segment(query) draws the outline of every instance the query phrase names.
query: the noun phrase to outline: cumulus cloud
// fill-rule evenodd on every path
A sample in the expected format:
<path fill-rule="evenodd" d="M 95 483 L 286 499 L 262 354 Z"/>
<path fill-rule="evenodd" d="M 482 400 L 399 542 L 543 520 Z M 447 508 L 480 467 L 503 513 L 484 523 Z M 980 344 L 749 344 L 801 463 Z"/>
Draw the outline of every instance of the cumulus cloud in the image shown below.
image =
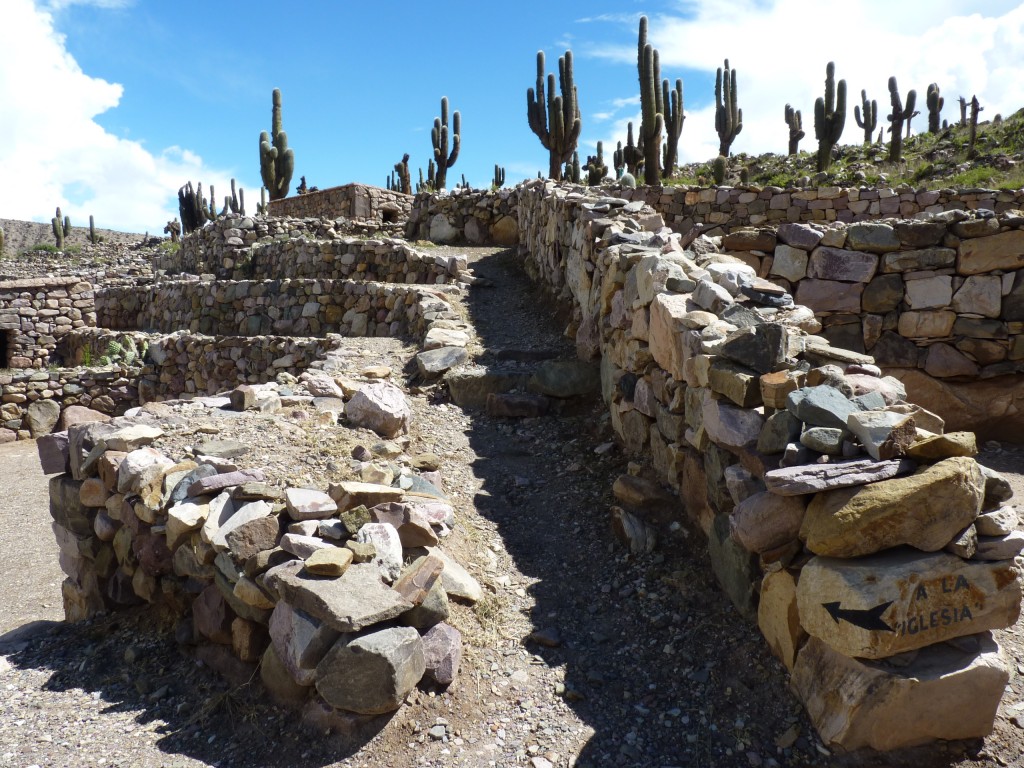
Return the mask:
<path fill-rule="evenodd" d="M 230 173 L 208 169 L 198 155 L 176 146 L 153 152 L 139 142 L 123 139 L 108 132 L 95 121 L 96 116 L 117 107 L 123 93 L 123 86 L 87 75 L 66 49 L 64 36 L 55 30 L 51 9 L 81 2 L 104 7 L 122 7 L 128 0 L 55 0 L 45 8 L 29 0 L 4 0 L 0 8 L 0 27 L 18 32 L 6 37 L 0 49 L 0 102 L 6 106 L 0 125 L 0 163 L 6 183 L 0 186 L 0 217 L 47 221 L 58 204 L 77 226 L 94 214 L 98 226 L 137 232 L 158 232 L 177 212 L 176 189 L 187 179 L 210 181 L 226 191 Z"/>
<path fill-rule="evenodd" d="M 852 115 L 863 88 L 879 104 L 880 126 L 889 112 L 888 78 L 895 75 L 903 98 L 912 87 L 918 94 L 918 109 L 925 112 L 924 97 L 928 83 L 938 82 L 945 100 L 943 116 L 952 122 L 960 118 L 956 98 L 976 94 L 985 108 L 984 116 L 1009 115 L 1024 105 L 1024 5 L 1008 1 L 934 0 L 927 5 L 876 0 L 737 0 L 727 6 L 683 0 L 677 12 L 651 16 L 649 39 L 659 50 L 663 77 L 675 79 L 685 70 L 703 72 L 711 79 L 726 57 L 738 73 L 739 106 L 743 109 L 743 130 L 732 145 L 732 152 L 784 152 L 788 138 L 782 110 L 786 102 L 801 110 L 806 134 L 802 148 L 814 147 L 813 101 L 824 92 L 825 65 L 831 60 L 836 64 L 837 77 L 848 81 L 847 123 L 840 143 L 855 143 L 863 137 Z M 713 88 L 697 93 L 683 74 L 687 114 L 680 146 L 682 162 L 705 161 L 717 154 L 718 140 L 714 128 Z M 631 40 L 593 52 L 602 57 L 635 67 L 636 43 Z M 626 120 L 639 121 L 638 111 L 614 123 L 617 133 L 606 136 L 605 142 L 624 138 Z M 926 129 L 924 114 L 912 122 L 915 132 Z M 611 19 L 635 34 L 635 24 L 625 27 L 626 20 Z"/>

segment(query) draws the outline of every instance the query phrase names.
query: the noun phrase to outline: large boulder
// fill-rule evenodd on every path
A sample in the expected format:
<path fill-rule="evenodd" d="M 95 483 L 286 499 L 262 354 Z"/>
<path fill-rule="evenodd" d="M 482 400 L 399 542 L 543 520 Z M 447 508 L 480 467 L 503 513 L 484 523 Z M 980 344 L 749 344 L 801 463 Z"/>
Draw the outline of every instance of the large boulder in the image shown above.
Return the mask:
<path fill-rule="evenodd" d="M 346 406 L 346 416 L 353 425 L 370 429 L 384 437 L 389 438 L 408 432 L 411 419 L 411 409 L 401 389 L 391 383 L 383 381 L 376 381 L 361 387 L 352 397 Z"/>

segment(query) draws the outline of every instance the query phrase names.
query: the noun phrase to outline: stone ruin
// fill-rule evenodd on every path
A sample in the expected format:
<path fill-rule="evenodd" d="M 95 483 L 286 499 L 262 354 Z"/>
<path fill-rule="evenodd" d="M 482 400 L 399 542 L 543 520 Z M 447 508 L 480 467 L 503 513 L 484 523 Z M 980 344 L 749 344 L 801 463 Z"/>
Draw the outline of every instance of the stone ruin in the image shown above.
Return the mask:
<path fill-rule="evenodd" d="M 915 388 L 996 382 L 1010 389 L 1002 421 L 1019 415 L 1024 261 L 1019 218 L 996 193 L 926 198 L 898 191 L 594 190 L 533 182 L 497 192 L 415 199 L 406 230 L 412 237 L 442 233 L 451 241 L 518 243 L 527 271 L 574 312 L 573 333 L 581 358 L 598 359 L 602 392 L 621 443 L 678 493 L 685 515 L 706 534 L 714 573 L 741 615 L 758 624 L 827 746 L 890 749 L 933 740 L 987 735 L 1010 671 L 991 631 L 1014 625 L 1020 613 L 1022 534 L 1006 481 L 977 464 L 975 436 L 924 405 Z M 164 455 L 152 421 L 157 399 L 188 397 L 170 407 L 274 408 L 276 395 L 259 387 L 284 372 L 329 390 L 333 334 L 411 334 L 426 347 L 418 361 L 425 376 L 445 376 L 454 400 L 470 378 L 484 378 L 495 394 L 518 387 L 517 377 L 463 367 L 467 337 L 444 295 L 469 278 L 463 262 L 433 260 L 399 240 L 353 238 L 328 217 L 297 220 L 227 218 L 196 232 L 157 268 L 182 275 L 155 284 L 95 290 L 99 325 L 68 333 L 71 360 L 94 339 L 147 341 L 147 354 L 110 372 L 123 397 L 115 400 L 93 371 L 89 390 L 63 372 L 35 372 L 4 380 L 5 428 L 18 437 L 39 436 L 44 467 L 57 473 L 50 490 L 69 620 L 136 601 L 174 600 L 190 609 L 199 656 L 228 673 L 262 656 L 265 682 L 283 700 L 302 701 L 314 722 L 397 706 L 437 657 L 449 671 L 457 657 L 455 636 L 417 623 L 446 594 L 474 600 L 473 582 L 438 551 L 418 549 L 450 523 L 450 506 L 412 491 L 430 473 L 399 472 L 390 485 L 332 487 L 315 494 L 269 486 L 223 457 Z M 654 539 L 635 480 L 619 478 L 614 520 L 635 553 L 648 550 Z M 363 637 L 383 694 L 375 704 L 353 703 L 340 662 Z M 111 413 L 142 406 L 129 420 L 75 425 L 67 406 L 92 402 Z M 359 581 L 359 609 L 338 601 L 338 584 Z M 30 422 L 25 404 L 56 402 L 56 412 Z M 856 223 L 898 213 L 919 219 Z"/>

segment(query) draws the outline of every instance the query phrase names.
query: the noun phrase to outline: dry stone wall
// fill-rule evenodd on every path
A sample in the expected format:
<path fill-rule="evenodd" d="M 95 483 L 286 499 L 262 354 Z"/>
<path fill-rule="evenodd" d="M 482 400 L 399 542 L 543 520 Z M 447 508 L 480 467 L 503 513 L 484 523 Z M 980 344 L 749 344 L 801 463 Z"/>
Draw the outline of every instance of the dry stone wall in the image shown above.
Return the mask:
<path fill-rule="evenodd" d="M 466 190 L 457 188 L 445 193 L 420 193 L 415 196 L 405 228 L 405 237 L 409 240 L 427 240 L 440 243 L 467 243 L 473 245 L 515 245 L 518 240 L 518 188 L 502 188 L 494 190 Z"/>
<path fill-rule="evenodd" d="M 0 282 L 0 368 L 45 368 L 53 362 L 52 357 L 59 341 L 66 334 L 75 329 L 95 324 L 93 285 L 76 277 L 47 278 L 43 277 Z"/>
<path fill-rule="evenodd" d="M 349 336 L 401 336 L 422 327 L 421 309 L 424 287 L 363 281 L 294 279 L 266 281 L 165 281 L 146 287 L 103 289 L 97 290 L 97 322 L 102 327 L 115 330 L 139 330 L 167 333 L 180 329 L 202 334 L 222 336 L 257 336 L 261 335 L 318 336 L 333 333 Z"/>
<path fill-rule="evenodd" d="M 381 224 L 394 223 L 404 223 L 412 206 L 412 196 L 385 189 L 357 183 L 345 185 L 288 197 L 268 203 L 269 215 L 298 218 L 320 217 L 334 219 L 341 217 L 348 219 Z"/>
<path fill-rule="evenodd" d="M 687 515 L 707 534 L 711 567 L 740 614 L 758 624 L 770 647 L 791 672 L 793 686 L 827 745 L 844 749 L 893 749 L 934 740 L 988 735 L 1009 674 L 1008 665 L 990 631 L 1014 625 L 1020 615 L 1021 571 L 1015 560 L 1024 544 L 1007 481 L 976 463 L 974 434 L 946 431 L 941 417 L 908 401 L 900 381 L 883 375 L 870 356 L 832 345 L 819 334 L 821 322 L 782 287 L 762 279 L 745 260 L 718 251 L 707 237 L 687 242 L 643 202 L 566 192 L 539 181 L 520 189 L 520 233 L 529 272 L 573 308 L 576 344 L 582 358 L 600 357 L 601 383 L 613 425 L 626 450 L 644 459 L 664 482 L 677 490 Z M 641 511 L 619 507 L 615 519 L 638 552 L 650 545 Z"/>

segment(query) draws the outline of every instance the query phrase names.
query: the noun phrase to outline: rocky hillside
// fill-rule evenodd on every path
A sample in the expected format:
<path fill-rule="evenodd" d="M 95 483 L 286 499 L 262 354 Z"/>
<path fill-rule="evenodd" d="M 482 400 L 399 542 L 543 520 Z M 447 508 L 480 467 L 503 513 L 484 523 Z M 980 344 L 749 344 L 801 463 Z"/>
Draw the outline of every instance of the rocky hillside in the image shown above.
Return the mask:
<path fill-rule="evenodd" d="M 1019 188 L 1024 185 L 1024 113 L 1024 108 L 1008 117 L 994 116 L 991 121 L 979 122 L 973 155 L 970 149 L 969 126 L 952 125 L 936 134 L 927 133 L 927 114 L 920 115 L 912 121 L 914 129 L 922 132 L 904 139 L 901 162 L 888 162 L 889 137 L 886 133 L 884 144 L 877 142 L 877 132 L 871 144 L 858 143 L 863 131 L 850 119 L 834 154 L 834 161 L 828 173 L 816 173 L 816 143 L 812 118 L 804 122 L 805 137 L 800 141 L 800 152 L 793 156 L 770 153 L 754 157 L 743 153 L 730 157 L 725 184 L 740 185 L 744 168 L 750 185 L 789 187 L 817 186 L 906 185 L 916 188 Z M 714 182 L 711 161 L 683 166 L 670 183 L 707 185 Z M 780 126 L 780 141 L 785 138 L 784 128 Z"/>

